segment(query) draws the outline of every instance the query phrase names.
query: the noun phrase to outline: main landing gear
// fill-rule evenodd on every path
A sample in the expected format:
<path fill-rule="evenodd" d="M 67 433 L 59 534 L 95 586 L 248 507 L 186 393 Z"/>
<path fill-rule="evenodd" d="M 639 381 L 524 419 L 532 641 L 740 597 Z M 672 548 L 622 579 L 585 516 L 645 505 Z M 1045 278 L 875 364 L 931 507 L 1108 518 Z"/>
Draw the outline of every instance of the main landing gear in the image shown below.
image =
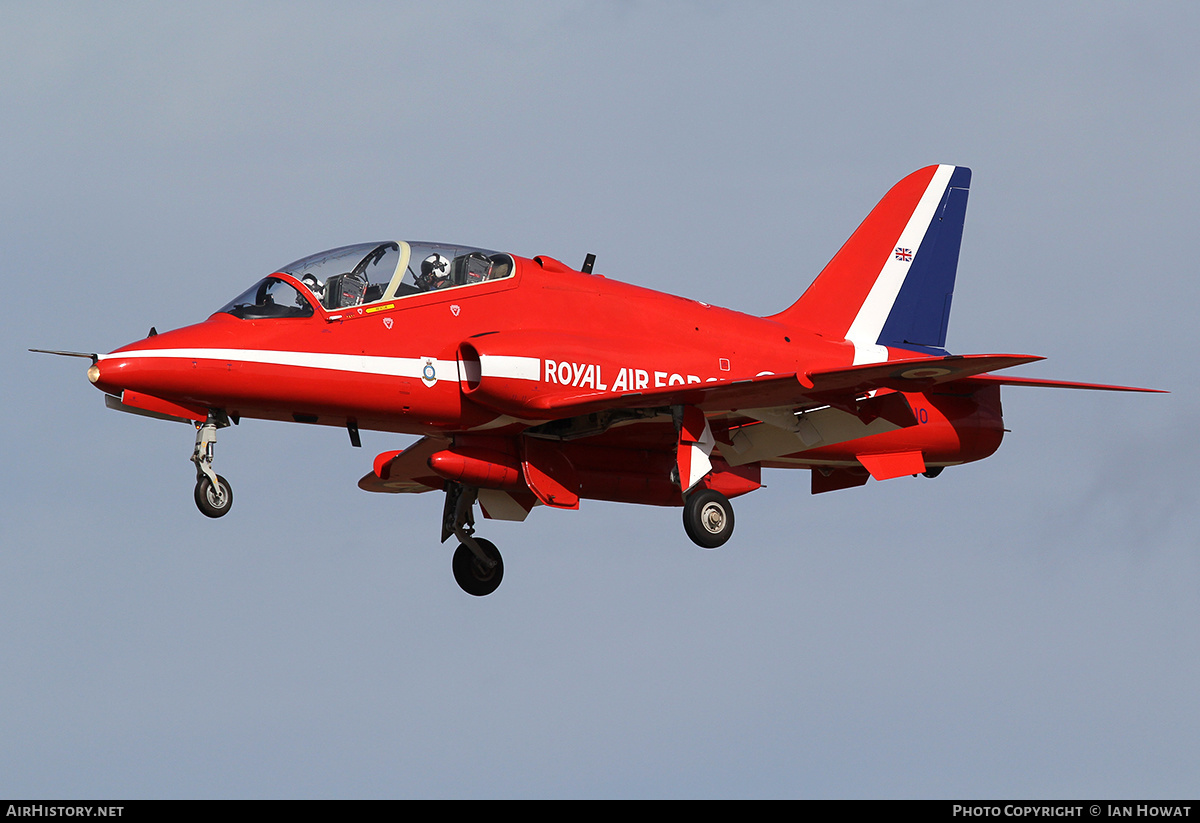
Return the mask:
<path fill-rule="evenodd" d="M 702 548 L 713 549 L 720 547 L 731 537 L 734 526 L 734 515 L 731 503 L 724 495 L 714 490 L 702 488 L 687 495 L 683 511 L 683 522 L 686 533 L 692 541 Z"/>
<path fill-rule="evenodd" d="M 223 413 L 210 412 L 207 421 L 198 425 L 194 452 L 191 460 L 195 464 L 197 480 L 194 493 L 195 502 L 200 512 L 211 518 L 223 517 L 231 509 L 233 500 L 232 490 L 227 480 L 214 472 L 213 467 L 217 428 L 229 425 Z"/>
<path fill-rule="evenodd" d="M 442 543 L 453 535 L 461 541 L 453 556 L 452 567 L 456 582 L 465 592 L 474 596 L 486 596 L 497 589 L 503 579 L 503 560 L 495 545 L 484 539 L 474 537 L 474 522 L 473 507 L 478 492 L 476 488 L 455 483 L 447 484 L 443 516 Z"/>
<path fill-rule="evenodd" d="M 453 555 L 452 568 L 456 582 L 465 592 L 474 596 L 485 596 L 495 591 L 502 581 L 504 569 L 502 556 L 494 544 L 487 540 L 474 536 L 474 521 L 473 508 L 478 492 L 478 488 L 448 482 L 443 512 L 442 543 L 454 535 L 460 542 Z M 701 487 L 687 496 L 683 510 L 683 520 L 685 531 L 694 543 L 706 549 L 714 549 L 726 544 L 734 529 L 734 514 L 732 505 L 726 496 L 714 490 Z"/>

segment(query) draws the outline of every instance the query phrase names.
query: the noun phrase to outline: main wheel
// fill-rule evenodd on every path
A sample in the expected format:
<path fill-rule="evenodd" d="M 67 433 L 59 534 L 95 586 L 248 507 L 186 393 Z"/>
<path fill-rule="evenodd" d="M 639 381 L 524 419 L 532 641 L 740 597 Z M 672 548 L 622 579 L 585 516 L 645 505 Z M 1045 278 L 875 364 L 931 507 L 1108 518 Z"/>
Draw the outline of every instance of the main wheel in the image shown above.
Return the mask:
<path fill-rule="evenodd" d="M 211 518 L 218 518 L 228 513 L 232 506 L 233 498 L 231 487 L 226 479 L 217 474 L 218 484 L 215 488 L 208 476 L 203 476 L 197 483 L 195 488 L 194 497 L 198 509 L 205 515 Z"/>
<path fill-rule="evenodd" d="M 495 591 L 503 578 L 503 563 L 501 555 L 495 545 L 485 539 L 475 538 L 475 541 L 494 564 L 489 568 L 478 559 L 468 546 L 461 543 L 454 553 L 452 564 L 455 580 L 466 593 L 476 596 L 485 596 Z"/>
<path fill-rule="evenodd" d="M 683 521 L 685 530 L 691 540 L 703 548 L 711 549 L 722 546 L 731 536 L 734 526 L 734 515 L 731 503 L 724 495 L 712 489 L 703 489 L 690 495 L 685 503 L 683 514 Z"/>

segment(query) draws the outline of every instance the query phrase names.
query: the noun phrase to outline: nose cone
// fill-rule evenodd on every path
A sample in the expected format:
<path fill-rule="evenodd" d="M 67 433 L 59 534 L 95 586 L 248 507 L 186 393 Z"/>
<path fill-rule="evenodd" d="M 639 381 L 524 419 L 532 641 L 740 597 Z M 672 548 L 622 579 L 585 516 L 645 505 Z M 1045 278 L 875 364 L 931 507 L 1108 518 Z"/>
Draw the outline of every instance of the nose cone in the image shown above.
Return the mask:
<path fill-rule="evenodd" d="M 122 358 L 119 354 L 115 353 L 106 356 L 88 369 L 87 376 L 90 382 L 102 392 L 119 397 L 125 389 L 129 389 L 139 385 L 144 381 L 140 379 L 138 364 L 137 360 Z"/>
<path fill-rule="evenodd" d="M 228 323 L 237 321 L 218 316 L 199 324 L 161 333 L 123 346 L 106 355 L 100 355 L 97 362 L 88 370 L 88 379 L 99 389 L 107 394 L 119 396 L 127 390 L 163 397 L 183 398 L 192 394 L 196 388 L 188 373 L 194 369 L 194 353 L 200 349 L 209 350 L 226 345 L 229 335 Z"/>

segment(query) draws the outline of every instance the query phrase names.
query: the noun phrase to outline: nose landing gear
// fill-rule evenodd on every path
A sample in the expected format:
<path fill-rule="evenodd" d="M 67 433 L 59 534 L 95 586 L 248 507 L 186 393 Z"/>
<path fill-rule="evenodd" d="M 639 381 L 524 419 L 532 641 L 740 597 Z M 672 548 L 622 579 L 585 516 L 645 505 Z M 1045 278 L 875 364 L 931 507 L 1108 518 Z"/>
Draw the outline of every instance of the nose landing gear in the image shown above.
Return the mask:
<path fill-rule="evenodd" d="M 197 481 L 194 493 L 194 497 L 197 507 L 202 513 L 211 518 L 221 517 L 231 509 L 233 499 L 231 487 L 226 479 L 219 475 L 215 475 L 216 481 L 215 485 L 209 477 L 204 476 Z"/>
<path fill-rule="evenodd" d="M 201 513 L 211 518 L 217 518 L 226 514 L 232 507 L 233 497 L 230 485 L 226 479 L 216 474 L 213 469 L 216 429 L 230 425 L 223 412 L 210 412 L 205 423 L 197 425 L 197 432 L 194 451 L 191 460 L 195 464 L 197 480 L 194 495 L 195 502 Z"/>

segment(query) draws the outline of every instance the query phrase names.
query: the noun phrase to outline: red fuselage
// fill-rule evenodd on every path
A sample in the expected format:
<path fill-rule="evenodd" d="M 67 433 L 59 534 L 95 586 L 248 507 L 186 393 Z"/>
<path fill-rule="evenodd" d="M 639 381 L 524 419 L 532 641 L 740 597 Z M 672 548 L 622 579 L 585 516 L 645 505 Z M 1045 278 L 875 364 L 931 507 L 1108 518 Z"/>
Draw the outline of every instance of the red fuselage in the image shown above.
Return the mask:
<path fill-rule="evenodd" d="M 829 340 L 812 331 L 579 272 L 547 258 L 515 258 L 515 272 L 506 279 L 332 311 L 318 305 L 310 318 L 239 319 L 221 312 L 199 324 L 167 332 L 122 347 L 98 361 L 94 384 L 106 393 L 135 400 L 142 396 L 168 401 L 202 421 L 210 408 L 222 410 L 232 417 L 296 421 L 422 435 L 510 437 L 559 416 L 559 403 L 585 399 L 597 407 L 646 392 L 850 367 L 854 349 L 845 341 Z M 922 451 L 929 466 L 983 459 L 998 447 L 1002 433 L 998 387 L 905 394 L 918 425 L 763 460 L 767 467 L 851 466 L 862 451 Z M 648 424 L 616 428 L 563 448 L 582 465 L 594 449 L 669 453 L 675 435 Z M 713 427 L 719 441 L 751 418 L 726 409 Z"/>

